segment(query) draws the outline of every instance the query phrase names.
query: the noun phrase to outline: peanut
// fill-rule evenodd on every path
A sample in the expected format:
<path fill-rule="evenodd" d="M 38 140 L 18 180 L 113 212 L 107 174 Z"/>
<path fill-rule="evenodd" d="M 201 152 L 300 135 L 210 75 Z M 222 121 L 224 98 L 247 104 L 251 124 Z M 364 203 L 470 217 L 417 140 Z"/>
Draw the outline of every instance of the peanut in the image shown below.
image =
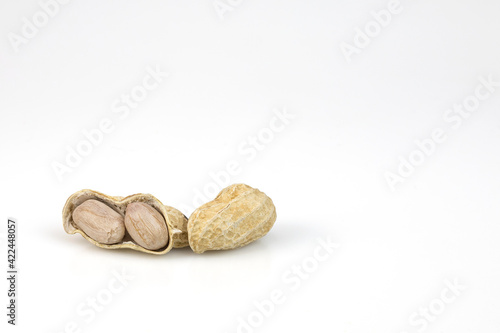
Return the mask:
<path fill-rule="evenodd" d="M 96 241 L 103 244 L 114 244 L 122 241 L 125 234 L 124 217 L 117 212 L 102 202 L 91 199 L 84 202 L 75 209 L 72 214 L 73 220 L 77 226 L 89 236 Z"/>
<path fill-rule="evenodd" d="M 245 184 L 234 184 L 222 190 L 214 200 L 203 205 L 194 211 L 188 221 L 188 237 L 190 247 L 197 253 L 202 253 L 208 250 L 223 250 L 237 248 L 248 244 L 264 236 L 272 227 L 276 219 L 276 209 L 271 199 L 264 193 Z"/>
<path fill-rule="evenodd" d="M 140 202 L 133 202 L 126 207 L 126 211 L 124 223 L 128 233 L 137 244 L 149 250 L 156 250 L 162 248 L 168 243 L 169 235 L 165 220 L 161 214 L 154 208 L 147 204 Z"/>
<path fill-rule="evenodd" d="M 202 253 L 208 250 L 226 250 L 244 246 L 266 235 L 276 221 L 276 209 L 271 199 L 263 192 L 244 184 L 234 184 L 222 190 L 215 199 L 196 209 L 188 219 L 177 209 L 164 205 L 152 195 L 139 193 L 125 197 L 106 195 L 96 191 L 86 189 L 76 192 L 69 197 L 63 209 L 63 228 L 69 234 L 81 234 L 86 240 L 99 247 L 109 249 L 129 249 L 157 255 L 167 253 L 173 248 L 188 246 L 196 253 Z"/>
<path fill-rule="evenodd" d="M 150 194 L 140 193 L 124 197 L 120 196 L 111 196 L 89 189 L 85 189 L 74 193 L 67 199 L 62 212 L 64 230 L 69 234 L 80 234 L 89 242 L 99 247 L 107 249 L 128 249 L 158 255 L 165 254 L 175 247 L 182 247 L 187 245 L 187 218 L 180 212 L 174 208 L 163 205 L 158 199 Z M 111 241 L 115 242 L 107 244 L 107 238 L 98 236 L 106 231 L 113 222 L 103 218 L 104 222 L 95 223 L 97 236 L 89 231 L 85 232 L 84 227 L 87 231 L 87 226 L 75 221 L 73 217 L 73 212 L 78 222 L 78 210 L 85 208 L 84 203 L 89 200 L 96 201 L 103 205 L 105 211 L 113 211 L 119 215 L 112 217 L 120 220 L 122 224 L 123 235 Z M 151 221 L 161 220 L 159 232 L 154 231 L 155 237 L 162 240 L 154 244 L 147 244 L 142 241 L 143 234 L 134 233 L 133 227 L 129 227 L 129 233 L 127 233 L 124 218 L 130 205 L 129 214 L 133 211 L 135 202 L 150 208 L 140 210 L 145 214 L 140 214 L 140 219 Z M 90 212 L 84 213 L 89 216 L 96 213 L 94 207 L 90 207 Z M 145 228 L 151 228 L 150 224 L 144 224 Z M 138 225 L 144 221 L 140 221 L 133 225 Z M 158 248 L 153 250 L 149 248 Z"/>

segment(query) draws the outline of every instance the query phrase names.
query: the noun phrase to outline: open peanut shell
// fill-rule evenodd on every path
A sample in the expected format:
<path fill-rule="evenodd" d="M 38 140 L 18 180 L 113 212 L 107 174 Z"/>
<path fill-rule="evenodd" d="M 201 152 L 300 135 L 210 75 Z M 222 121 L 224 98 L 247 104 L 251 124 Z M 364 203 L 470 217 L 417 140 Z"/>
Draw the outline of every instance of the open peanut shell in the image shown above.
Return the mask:
<path fill-rule="evenodd" d="M 125 197 L 115 196 L 109 196 L 93 190 L 85 189 L 75 193 L 69 197 L 63 209 L 63 226 L 65 231 L 69 234 L 79 233 L 87 240 L 96 246 L 107 249 L 117 249 L 126 248 L 147 253 L 160 255 L 168 252 L 174 247 L 183 247 L 188 245 L 187 240 L 187 219 L 182 213 L 174 208 L 164 205 L 156 198 L 152 195 L 148 194 L 136 194 Z M 169 238 L 167 245 L 157 250 L 151 250 L 144 248 L 133 241 L 131 237 L 126 233 L 124 238 L 120 243 L 114 244 L 102 244 L 91 238 L 74 223 L 72 213 L 81 204 L 90 199 L 97 200 L 105 204 L 121 215 L 125 216 L 126 207 L 131 203 L 136 202 L 142 202 L 151 206 L 161 214 L 166 222 Z"/>

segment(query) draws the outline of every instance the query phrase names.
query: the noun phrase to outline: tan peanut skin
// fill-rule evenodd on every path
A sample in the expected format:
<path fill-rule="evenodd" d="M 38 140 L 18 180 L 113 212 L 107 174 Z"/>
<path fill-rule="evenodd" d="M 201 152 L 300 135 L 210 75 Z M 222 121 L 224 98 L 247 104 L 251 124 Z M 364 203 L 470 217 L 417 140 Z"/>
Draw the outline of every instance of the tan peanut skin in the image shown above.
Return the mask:
<path fill-rule="evenodd" d="M 151 250 L 156 250 L 165 246 L 169 239 L 168 231 L 166 225 L 165 219 L 161 215 L 156 209 L 149 205 L 141 202 L 132 202 L 126 208 L 126 212 L 124 222 L 127 231 L 135 242 L 144 248 Z"/>
<path fill-rule="evenodd" d="M 96 241 L 103 244 L 113 244 L 121 242 L 125 235 L 125 228 L 123 216 L 102 202 L 92 199 L 91 199 L 84 202 L 75 209 L 72 214 L 72 218 L 76 225 L 90 237 Z"/>
<path fill-rule="evenodd" d="M 136 194 L 125 197 L 117 196 L 111 196 L 89 189 L 84 189 L 73 194 L 68 198 L 62 212 L 63 218 L 63 228 L 69 234 L 79 233 L 89 242 L 99 247 L 107 249 L 122 249 L 126 248 L 147 253 L 160 255 L 168 252 L 174 247 L 181 247 L 185 246 L 182 238 L 188 236 L 182 236 L 184 231 L 176 228 L 171 222 L 166 208 L 158 199 L 149 194 Z M 106 244 L 98 242 L 84 232 L 75 222 L 72 215 L 73 211 L 81 204 L 90 199 L 94 199 L 105 204 L 124 217 L 127 205 L 133 202 L 143 202 L 155 208 L 163 217 L 167 226 L 169 241 L 165 247 L 157 250 L 149 250 L 133 242 L 131 238 L 126 234 L 122 242 L 114 244 Z M 183 214 L 179 212 L 176 217 L 178 225 L 182 225 L 182 220 L 178 214 Z"/>
<path fill-rule="evenodd" d="M 189 245 L 195 253 L 202 253 L 208 250 L 224 250 L 237 248 L 248 244 L 266 235 L 276 220 L 276 209 L 271 199 L 263 192 L 244 184 L 234 184 L 223 189 L 214 200 L 203 205 L 193 212 L 188 221 L 188 233 Z"/>

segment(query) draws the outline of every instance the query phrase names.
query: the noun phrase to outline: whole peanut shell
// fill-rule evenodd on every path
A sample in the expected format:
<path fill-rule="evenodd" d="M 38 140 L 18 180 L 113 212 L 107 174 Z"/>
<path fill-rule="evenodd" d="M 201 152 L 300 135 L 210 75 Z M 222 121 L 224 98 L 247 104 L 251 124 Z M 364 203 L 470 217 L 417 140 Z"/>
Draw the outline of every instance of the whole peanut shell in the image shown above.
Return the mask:
<path fill-rule="evenodd" d="M 213 201 L 208 202 L 194 211 L 188 221 L 188 235 L 190 247 L 197 253 L 202 253 L 208 250 L 224 250 L 236 248 L 246 245 L 264 236 L 272 227 L 276 219 L 276 209 L 271 199 L 263 192 L 244 184 L 234 184 L 222 190 Z"/>

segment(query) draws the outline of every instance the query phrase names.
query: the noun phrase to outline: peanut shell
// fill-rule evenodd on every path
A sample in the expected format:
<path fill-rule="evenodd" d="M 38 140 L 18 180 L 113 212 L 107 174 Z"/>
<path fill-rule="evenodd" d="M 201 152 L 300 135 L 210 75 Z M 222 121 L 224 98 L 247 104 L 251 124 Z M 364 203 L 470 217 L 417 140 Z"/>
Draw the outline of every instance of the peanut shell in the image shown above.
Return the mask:
<path fill-rule="evenodd" d="M 223 189 L 214 200 L 207 203 L 195 210 L 188 220 L 188 233 L 189 245 L 195 253 L 202 253 L 208 250 L 224 250 L 237 248 L 248 244 L 266 235 L 273 225 L 276 219 L 276 209 L 271 199 L 264 193 L 245 184 L 234 184 Z"/>
<path fill-rule="evenodd" d="M 176 228 L 171 222 L 166 207 L 156 198 L 149 194 L 136 194 L 125 197 L 117 196 L 109 196 L 93 190 L 85 189 L 72 194 L 67 200 L 63 210 L 63 228 L 69 234 L 73 234 L 77 233 L 82 235 L 86 240 L 99 247 L 107 249 L 121 249 L 126 248 L 152 254 L 163 254 L 169 252 L 174 245 L 173 236 L 175 234 L 175 239 L 179 239 L 183 231 Z M 142 202 L 151 206 L 161 214 L 165 221 L 167 228 L 169 239 L 168 243 L 163 247 L 157 250 L 150 250 L 143 247 L 133 241 L 127 233 L 121 242 L 114 244 L 104 244 L 95 240 L 84 232 L 75 222 L 72 215 L 74 210 L 80 205 L 89 199 L 93 199 L 101 202 L 105 204 L 122 216 L 125 217 L 126 208 L 130 203 L 137 202 Z"/>
<path fill-rule="evenodd" d="M 187 227 L 188 220 L 186 216 L 180 211 L 175 208 L 165 205 L 164 208 L 166 209 L 170 222 L 174 229 L 174 232 L 172 236 L 173 248 L 181 248 L 189 246 Z"/>

